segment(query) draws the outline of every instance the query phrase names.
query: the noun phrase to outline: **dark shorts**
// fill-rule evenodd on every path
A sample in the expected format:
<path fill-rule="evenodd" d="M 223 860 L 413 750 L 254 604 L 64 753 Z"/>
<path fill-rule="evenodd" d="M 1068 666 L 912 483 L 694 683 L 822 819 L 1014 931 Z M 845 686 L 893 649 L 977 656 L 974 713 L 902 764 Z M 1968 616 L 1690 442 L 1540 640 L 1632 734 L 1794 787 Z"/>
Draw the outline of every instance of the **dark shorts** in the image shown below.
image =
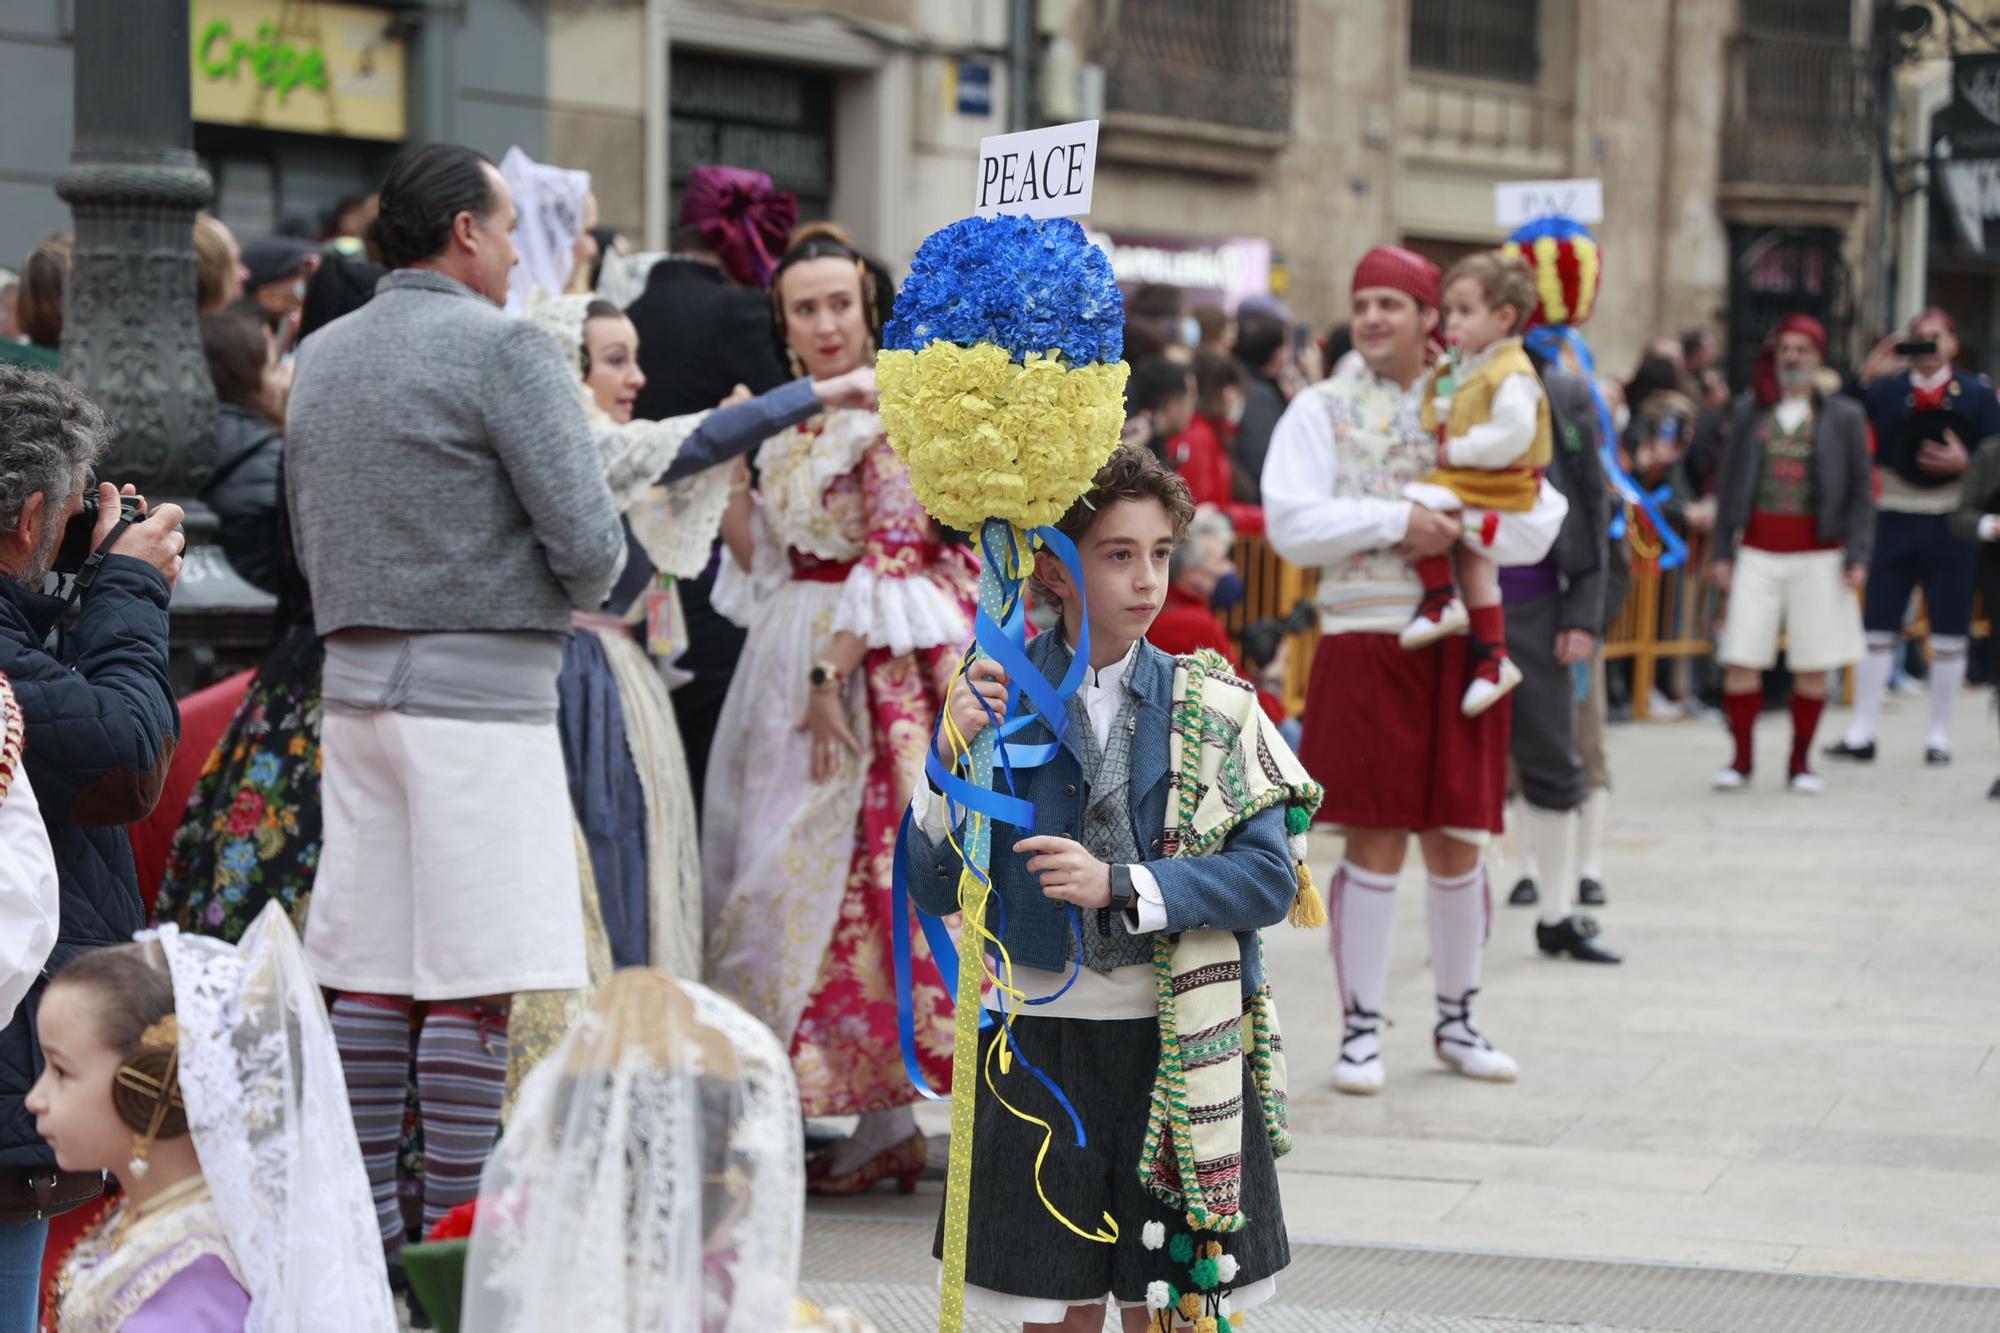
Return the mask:
<path fill-rule="evenodd" d="M 1189 1232 L 1185 1218 L 1155 1198 L 1139 1182 L 1149 1097 L 1160 1057 L 1156 1019 L 1097 1021 L 1023 1017 L 1013 1021 L 1018 1048 L 1069 1097 L 1084 1125 L 1088 1146 L 1078 1149 L 1068 1117 L 1045 1088 L 1020 1065 L 994 1079 L 1011 1104 L 1057 1129 L 1040 1174 L 1049 1201 L 1080 1228 L 1095 1230 L 1106 1212 L 1117 1222 L 1119 1238 L 1114 1244 L 1083 1240 L 1051 1216 L 1036 1193 L 1035 1166 L 1044 1131 L 1008 1112 L 990 1092 L 982 1074 L 977 1088 L 966 1282 L 999 1293 L 1082 1304 L 1102 1300 L 1107 1291 L 1126 1304 L 1144 1302 L 1147 1284 L 1158 1279 L 1188 1290 L 1187 1266 L 1174 1264 L 1167 1249 L 1147 1250 L 1141 1241 L 1145 1223 L 1160 1221 L 1169 1237 Z M 1240 1265 L 1233 1287 L 1247 1287 L 1287 1267 L 1289 1255 L 1274 1158 L 1246 1056 L 1241 1205 L 1248 1222 L 1241 1232 L 1215 1237 Z M 986 1048 L 998 1035 L 997 1026 L 981 1036 L 982 1066 Z M 942 1257 L 943 1217 L 934 1239 L 934 1254 Z"/>
<path fill-rule="evenodd" d="M 1912 593 L 1922 586 L 1931 633 L 1960 637 L 1969 634 L 1979 555 L 1977 544 L 1960 540 L 1950 534 L 1948 516 L 1881 511 L 1877 517 L 1877 527 L 1864 604 L 1864 629 L 1875 633 L 1901 632 Z"/>
<path fill-rule="evenodd" d="M 1317 648 L 1302 721 L 1301 761 L 1326 794 L 1317 819 L 1347 827 L 1421 830 L 1448 827 L 1501 831 L 1512 702 L 1506 699 L 1475 720 L 1464 717 L 1459 707 L 1468 679 L 1468 637 L 1459 634 L 1415 653 L 1402 648 L 1394 634 L 1348 633 L 1322 637 Z"/>

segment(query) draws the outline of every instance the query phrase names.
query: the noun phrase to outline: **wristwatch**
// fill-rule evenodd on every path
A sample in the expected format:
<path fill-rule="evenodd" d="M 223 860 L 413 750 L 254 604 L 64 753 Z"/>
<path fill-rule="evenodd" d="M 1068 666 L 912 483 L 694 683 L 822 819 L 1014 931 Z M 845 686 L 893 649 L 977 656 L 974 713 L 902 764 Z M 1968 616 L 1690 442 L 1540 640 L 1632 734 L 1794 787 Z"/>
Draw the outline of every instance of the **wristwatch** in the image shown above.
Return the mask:
<path fill-rule="evenodd" d="M 827 691 L 839 688 L 847 678 L 847 674 L 830 661 L 822 659 L 814 662 L 809 672 L 809 683 L 815 691 Z"/>
<path fill-rule="evenodd" d="M 1136 891 L 1132 879 L 1131 866 L 1123 864 L 1114 864 L 1109 867 L 1111 905 L 1114 909 L 1122 911 L 1132 906 L 1136 899 Z"/>

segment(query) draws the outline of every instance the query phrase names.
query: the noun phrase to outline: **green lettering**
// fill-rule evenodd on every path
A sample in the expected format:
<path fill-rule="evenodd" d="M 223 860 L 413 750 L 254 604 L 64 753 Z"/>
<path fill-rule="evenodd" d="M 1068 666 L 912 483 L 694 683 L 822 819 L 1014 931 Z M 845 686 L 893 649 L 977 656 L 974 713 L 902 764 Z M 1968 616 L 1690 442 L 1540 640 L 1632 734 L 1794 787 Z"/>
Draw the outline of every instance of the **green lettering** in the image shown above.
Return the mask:
<path fill-rule="evenodd" d="M 229 43 L 232 33 L 231 26 L 227 20 L 215 20 L 204 28 L 200 37 L 199 52 L 200 67 L 203 74 L 211 80 L 218 80 L 229 76 L 232 71 L 231 61 L 227 57 L 217 58 L 211 53 L 217 42 Z"/>

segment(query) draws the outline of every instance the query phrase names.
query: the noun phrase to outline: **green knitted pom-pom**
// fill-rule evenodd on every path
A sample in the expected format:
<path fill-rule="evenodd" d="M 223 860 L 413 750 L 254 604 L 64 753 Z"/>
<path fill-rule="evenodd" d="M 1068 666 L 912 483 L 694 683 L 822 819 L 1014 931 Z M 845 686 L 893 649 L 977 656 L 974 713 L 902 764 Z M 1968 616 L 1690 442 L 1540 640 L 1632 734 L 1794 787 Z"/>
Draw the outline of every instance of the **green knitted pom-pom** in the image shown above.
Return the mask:
<path fill-rule="evenodd" d="M 1230 1320 L 1227 1316 L 1217 1316 L 1217 1333 L 1232 1333 L 1232 1324 Z"/>
<path fill-rule="evenodd" d="M 1217 1260 L 1205 1258 L 1194 1262 L 1191 1269 L 1191 1277 L 1197 1288 L 1205 1291 L 1214 1289 L 1219 1283 L 1219 1266 Z"/>
<path fill-rule="evenodd" d="M 1288 835 L 1295 836 L 1309 832 L 1312 820 L 1312 812 L 1301 805 L 1289 805 L 1286 810 L 1286 827 Z"/>
<path fill-rule="evenodd" d="M 1185 1233 L 1174 1235 L 1169 1244 L 1169 1255 L 1174 1262 L 1182 1264 L 1190 1263 L 1194 1257 L 1194 1243 L 1191 1236 Z"/>

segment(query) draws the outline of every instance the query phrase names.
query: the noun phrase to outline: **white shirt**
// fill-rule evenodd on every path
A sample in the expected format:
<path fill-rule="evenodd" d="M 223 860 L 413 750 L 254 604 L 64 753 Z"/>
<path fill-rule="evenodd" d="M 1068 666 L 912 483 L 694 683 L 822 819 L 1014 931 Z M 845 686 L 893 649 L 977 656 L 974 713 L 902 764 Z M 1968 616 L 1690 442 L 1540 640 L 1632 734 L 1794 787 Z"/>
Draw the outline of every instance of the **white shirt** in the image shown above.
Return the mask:
<path fill-rule="evenodd" d="M 1119 967 L 1107 973 L 1081 967 L 1072 986 L 1060 999 L 1023 1009 L 1024 1016 L 1106 1020 L 1149 1018 L 1157 1013 L 1156 985 L 1151 967 Z M 1106 747 L 1114 742 L 1109 733 L 1123 700 L 1125 678 L 1139 646 L 1136 641 L 1121 659 L 1102 668 L 1086 671 L 1078 692 L 1093 731 Z M 1136 934 L 1164 930 L 1168 924 L 1162 893 L 1156 878 L 1144 865 L 1129 867 L 1135 895 L 1136 925 L 1130 912 L 1119 914 L 1128 931 Z M 1027 1000 L 1053 996 L 1070 982 L 1072 971 L 1051 971 L 1016 964 L 1011 985 Z M 919 785 L 911 801 L 914 820 L 933 844 L 943 843 L 947 835 L 945 808 L 948 802 L 934 796 L 927 785 Z M 985 1004 L 997 1012 L 1015 1002 L 996 988 L 989 988 Z M 995 971 L 1006 981 L 1005 966 L 995 959 Z"/>
<path fill-rule="evenodd" d="M 1788 433 L 1795 431 L 1811 412 L 1811 395 L 1802 396 L 1782 398 L 1773 410 L 1774 419 L 1781 429 Z"/>
<path fill-rule="evenodd" d="M 22 767 L 15 774 L 4 803 L 0 803 L 0 1028 L 10 1022 L 18 1005 L 37 979 L 57 938 L 60 912 L 59 885 L 51 846 L 28 775 Z"/>

